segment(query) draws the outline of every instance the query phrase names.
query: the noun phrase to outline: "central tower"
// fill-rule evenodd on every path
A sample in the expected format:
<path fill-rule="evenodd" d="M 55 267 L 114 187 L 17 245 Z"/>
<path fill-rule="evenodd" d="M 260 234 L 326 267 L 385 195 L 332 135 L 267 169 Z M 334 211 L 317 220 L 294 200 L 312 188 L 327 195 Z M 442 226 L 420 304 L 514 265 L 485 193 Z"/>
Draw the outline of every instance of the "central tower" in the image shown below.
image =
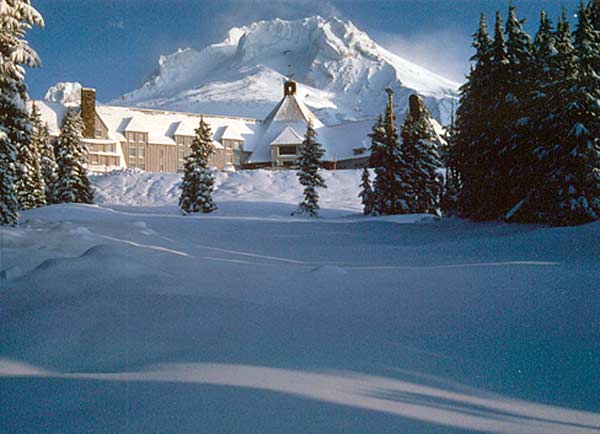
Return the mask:
<path fill-rule="evenodd" d="M 296 83 L 293 79 L 292 64 L 288 65 L 288 76 L 285 82 L 284 83 L 284 96 L 291 96 L 296 94 Z"/>

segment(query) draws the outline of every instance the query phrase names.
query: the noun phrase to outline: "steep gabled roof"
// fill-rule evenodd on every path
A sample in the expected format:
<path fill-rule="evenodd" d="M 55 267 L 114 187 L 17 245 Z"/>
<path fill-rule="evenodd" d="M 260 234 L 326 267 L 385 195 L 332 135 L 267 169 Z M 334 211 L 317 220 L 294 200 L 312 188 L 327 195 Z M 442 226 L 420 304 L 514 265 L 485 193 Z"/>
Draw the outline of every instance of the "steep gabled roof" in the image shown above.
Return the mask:
<path fill-rule="evenodd" d="M 284 145 L 301 144 L 304 140 L 302 136 L 296 132 L 293 128 L 288 126 L 271 142 L 271 145 Z"/>
<path fill-rule="evenodd" d="M 264 124 L 268 127 L 273 123 L 279 122 L 284 123 L 302 122 L 307 123 L 311 120 L 315 129 L 324 125 L 296 95 L 292 95 L 286 95 L 265 119 Z"/>

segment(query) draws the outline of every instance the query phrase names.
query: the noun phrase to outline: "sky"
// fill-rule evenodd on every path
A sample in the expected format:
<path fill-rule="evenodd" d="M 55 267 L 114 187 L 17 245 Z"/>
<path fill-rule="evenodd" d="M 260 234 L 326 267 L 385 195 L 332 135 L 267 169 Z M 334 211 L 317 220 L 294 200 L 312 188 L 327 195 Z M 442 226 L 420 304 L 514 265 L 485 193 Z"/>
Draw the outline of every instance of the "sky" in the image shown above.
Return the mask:
<path fill-rule="evenodd" d="M 29 42 L 42 58 L 43 68 L 28 70 L 27 81 L 32 98 L 42 98 L 48 87 L 60 81 L 78 81 L 85 86 L 97 88 L 98 100 L 106 102 L 140 86 L 156 69 L 159 56 L 187 47 L 199 49 L 223 39 L 231 27 L 245 25 L 257 20 L 274 18 L 297 19 L 312 15 L 335 16 L 350 20 L 379 44 L 403 57 L 455 81 L 463 81 L 471 54 L 471 34 L 476 30 L 481 12 L 492 18 L 498 8 L 506 16 L 509 0 L 32 0 L 33 5 L 44 15 L 45 29 L 31 29 L 28 35 Z M 536 32 L 540 9 L 545 9 L 555 21 L 564 5 L 573 19 L 579 0 L 512 0 L 518 8 L 518 17 L 527 19 L 526 28 L 531 33 Z"/>

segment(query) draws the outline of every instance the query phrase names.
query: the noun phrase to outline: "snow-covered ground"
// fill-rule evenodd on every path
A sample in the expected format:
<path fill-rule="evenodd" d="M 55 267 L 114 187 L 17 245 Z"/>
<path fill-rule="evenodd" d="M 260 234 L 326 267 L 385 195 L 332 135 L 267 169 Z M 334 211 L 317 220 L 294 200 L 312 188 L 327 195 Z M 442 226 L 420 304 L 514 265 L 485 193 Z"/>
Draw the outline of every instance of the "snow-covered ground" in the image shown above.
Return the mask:
<path fill-rule="evenodd" d="M 314 221 L 290 216 L 301 192 L 292 172 L 253 171 L 219 175 L 216 197 L 220 210 L 212 215 L 181 216 L 176 208 L 178 176 L 125 172 L 93 177 L 99 205 L 52 206 L 23 213 L 23 226 L 0 229 L 0 432 L 73 431 L 369 432 L 480 431 L 571 433 L 600 431 L 600 224 L 556 229 L 495 223 L 475 224 L 458 220 L 435 221 L 426 216 L 380 219 L 360 216 L 358 171 L 327 173 L 328 190 L 322 192 L 323 218 Z"/>

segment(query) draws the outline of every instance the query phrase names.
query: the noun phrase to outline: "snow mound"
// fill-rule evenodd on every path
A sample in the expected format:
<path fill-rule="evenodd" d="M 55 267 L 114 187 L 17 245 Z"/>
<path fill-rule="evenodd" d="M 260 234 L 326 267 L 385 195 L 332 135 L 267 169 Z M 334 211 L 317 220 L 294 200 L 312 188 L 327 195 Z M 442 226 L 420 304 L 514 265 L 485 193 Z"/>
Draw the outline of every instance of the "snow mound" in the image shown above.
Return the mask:
<path fill-rule="evenodd" d="M 448 121 L 451 106 L 459 85 L 402 58 L 381 47 L 351 22 L 334 17 L 326 19 L 319 16 L 313 16 L 289 22 L 281 19 L 255 22 L 246 26 L 231 29 L 224 41 L 209 46 L 199 51 L 187 47 L 159 58 L 157 69 L 150 79 L 139 88 L 116 99 L 113 104 L 264 118 L 280 99 L 282 83 L 288 73 L 288 65 L 292 65 L 295 79 L 298 83 L 298 94 L 326 125 L 370 118 L 380 113 L 387 100 L 384 89 L 391 86 L 396 92 L 396 103 L 400 112 L 407 109 L 408 95 L 415 92 L 422 96 L 436 119 L 445 125 Z"/>
<path fill-rule="evenodd" d="M 243 203 L 262 203 L 265 211 L 289 216 L 290 212 L 302 199 L 302 190 L 295 171 L 275 171 L 262 169 L 258 170 L 233 172 L 216 172 L 215 199 L 220 208 L 224 207 L 232 212 L 243 207 Z M 100 175 L 94 175 L 90 177 L 95 189 L 95 200 L 99 205 L 112 206 L 173 207 L 177 206 L 180 190 L 181 174 L 150 173 L 137 170 L 120 170 Z M 320 190 L 320 207 L 352 213 L 361 212 L 362 206 L 358 196 L 361 172 L 357 170 L 346 170 L 342 171 L 324 171 L 323 175 L 329 188 Z M 286 205 L 284 212 L 276 211 L 272 204 Z"/>

